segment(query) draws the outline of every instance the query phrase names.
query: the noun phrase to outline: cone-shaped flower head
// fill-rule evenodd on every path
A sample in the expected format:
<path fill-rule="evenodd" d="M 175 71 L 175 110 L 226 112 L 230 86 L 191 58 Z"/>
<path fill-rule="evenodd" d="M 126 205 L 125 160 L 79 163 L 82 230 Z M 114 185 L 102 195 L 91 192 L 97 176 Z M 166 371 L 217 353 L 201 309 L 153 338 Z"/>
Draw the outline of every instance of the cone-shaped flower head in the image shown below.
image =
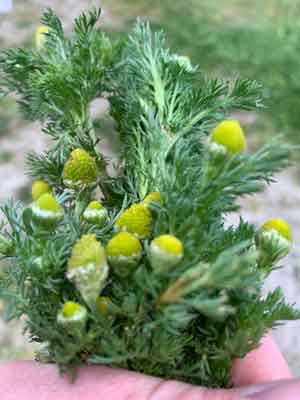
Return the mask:
<path fill-rule="evenodd" d="M 154 269 L 159 272 L 171 268 L 175 266 L 182 260 L 184 251 L 183 245 L 181 241 L 173 235 L 166 234 L 158 237 L 153 240 L 150 245 L 149 250 L 149 255 L 151 264 Z"/>
<path fill-rule="evenodd" d="M 246 143 L 245 136 L 243 131 L 238 121 L 232 120 L 225 120 L 217 125 L 212 133 L 211 138 L 211 150 L 216 152 L 233 155 L 244 151 Z"/>
<path fill-rule="evenodd" d="M 90 185 L 96 183 L 98 174 L 96 162 L 85 150 L 81 149 L 76 149 L 71 153 L 69 158 L 64 167 L 63 175 L 64 183 L 68 186 L 74 188 L 86 185 Z"/>
<path fill-rule="evenodd" d="M 44 194 L 46 193 L 50 193 L 51 191 L 51 189 L 47 182 L 45 182 L 41 180 L 36 180 L 38 181 L 33 182 L 31 192 L 33 201 L 35 201 Z"/>
<path fill-rule="evenodd" d="M 61 325 L 68 330 L 68 332 L 76 336 L 80 336 L 84 330 L 86 325 L 87 317 L 87 311 L 85 307 L 75 302 L 70 301 L 65 303 L 60 311 L 57 316 L 57 322 Z"/>
<path fill-rule="evenodd" d="M 90 307 L 94 307 L 96 303 L 96 300 L 105 284 L 108 276 L 108 266 L 104 249 L 100 242 L 98 242 L 95 235 L 91 234 L 88 234 L 81 237 L 77 242 L 73 248 L 71 256 L 68 263 L 67 278 L 73 281 L 79 291 L 86 302 Z"/>
<path fill-rule="evenodd" d="M 63 210 L 62 208 L 52 194 L 46 193 L 41 196 L 33 203 L 31 207 L 32 213 L 32 218 L 35 224 L 42 227 L 47 228 L 45 229 L 55 228 L 58 223 L 63 219 Z"/>
<path fill-rule="evenodd" d="M 41 50 L 44 46 L 46 39 L 46 35 L 49 31 L 49 27 L 45 26 L 46 25 L 42 25 L 36 29 L 35 38 L 36 48 L 39 50 Z"/>
<path fill-rule="evenodd" d="M 162 205 L 163 204 L 163 200 L 161 194 L 158 192 L 152 192 L 148 194 L 143 201 L 143 204 L 147 206 L 154 203 L 154 202 L 158 203 Z"/>
<path fill-rule="evenodd" d="M 123 276 L 127 276 L 132 270 L 139 262 L 142 256 L 142 247 L 140 242 L 137 237 L 130 233 L 126 232 L 120 232 L 111 239 L 108 244 L 106 250 L 109 263 L 113 268 L 116 274 Z"/>
<path fill-rule="evenodd" d="M 266 222 L 261 228 L 258 232 L 256 239 L 257 245 L 260 250 L 267 254 L 275 256 L 278 259 L 285 257 L 289 252 L 291 248 L 292 240 L 292 234 L 290 226 L 282 219 L 274 219 Z"/>
<path fill-rule="evenodd" d="M 104 208 L 100 202 L 96 201 L 92 201 L 88 206 L 84 212 L 83 215 L 84 219 L 88 222 L 92 224 L 99 225 L 103 225 L 106 221 L 108 217 L 108 213 L 106 209 Z"/>
<path fill-rule="evenodd" d="M 152 231 L 152 217 L 150 211 L 144 204 L 140 203 L 133 205 L 122 213 L 119 217 L 116 222 L 116 226 L 117 230 L 121 231 L 125 231 L 133 234 L 140 239 L 150 238 Z"/>
<path fill-rule="evenodd" d="M 274 219 L 268 221 L 262 226 L 262 230 L 267 231 L 273 231 L 275 232 L 287 240 L 290 241 L 292 240 L 292 232 L 290 227 L 284 220 L 280 219 Z"/>

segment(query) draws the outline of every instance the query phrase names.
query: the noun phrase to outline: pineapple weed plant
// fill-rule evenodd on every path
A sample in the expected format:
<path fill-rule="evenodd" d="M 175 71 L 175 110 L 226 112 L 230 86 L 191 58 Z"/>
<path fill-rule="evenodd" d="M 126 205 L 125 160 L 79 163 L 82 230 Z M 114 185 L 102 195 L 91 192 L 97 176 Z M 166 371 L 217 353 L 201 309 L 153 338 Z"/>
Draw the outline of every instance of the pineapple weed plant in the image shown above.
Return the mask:
<path fill-rule="evenodd" d="M 27 119 L 42 121 L 42 132 L 52 138 L 52 148 L 41 155 L 30 153 L 27 160 L 28 171 L 33 181 L 31 206 L 9 201 L 1 207 L 5 218 L 1 236 L 1 251 L 6 267 L 1 278 L 0 292 L 7 304 L 6 317 L 10 319 L 25 316 L 26 328 L 31 340 L 42 344 L 36 358 L 42 361 L 57 363 L 61 372 L 75 372 L 79 364 L 102 364 L 213 387 L 229 387 L 231 362 L 255 348 L 264 334 L 284 320 L 299 319 L 300 313 L 287 303 L 279 288 L 263 297 L 262 290 L 265 279 L 291 248 L 291 229 L 282 219 L 271 220 L 257 230 L 241 218 L 237 227 L 224 227 L 224 219 L 227 214 L 238 210 L 237 197 L 258 193 L 273 180 L 273 175 L 287 166 L 290 146 L 275 138 L 253 155 L 245 153 L 245 137 L 239 122 L 228 119 L 233 110 L 251 110 L 261 107 L 261 88 L 256 82 L 240 79 L 233 82 L 206 79 L 188 58 L 173 54 L 166 48 L 163 32 L 152 33 L 147 23 L 138 22 L 129 36 L 113 42 L 96 26 L 101 12 L 94 9 L 76 19 L 72 39 L 66 38 L 60 21 L 50 9 L 44 14 L 34 50 L 14 49 L 3 51 L 0 60 L 2 94 L 17 92 L 21 111 Z M 121 151 L 117 177 L 107 174 L 108 159 L 101 153 L 95 120 L 90 115 L 90 103 L 100 97 L 108 99 L 112 116 L 121 140 Z"/>

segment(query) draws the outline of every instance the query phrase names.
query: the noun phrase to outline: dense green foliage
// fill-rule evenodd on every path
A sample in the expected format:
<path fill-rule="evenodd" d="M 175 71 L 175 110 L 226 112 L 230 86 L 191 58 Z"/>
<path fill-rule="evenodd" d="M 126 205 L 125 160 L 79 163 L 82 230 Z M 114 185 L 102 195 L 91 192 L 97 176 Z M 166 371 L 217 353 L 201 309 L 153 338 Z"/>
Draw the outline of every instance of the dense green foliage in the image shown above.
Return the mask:
<path fill-rule="evenodd" d="M 0 281 L 0 294 L 9 301 L 7 318 L 26 316 L 26 328 L 33 340 L 42 343 L 47 354 L 39 357 L 56 362 L 63 372 L 85 362 L 105 364 L 214 387 L 230 385 L 229 377 L 232 360 L 243 356 L 256 346 L 264 333 L 284 320 L 299 318 L 299 312 L 286 304 L 280 288 L 264 297 L 262 291 L 264 279 L 277 265 L 273 254 L 260 258 L 254 243 L 256 228 L 241 220 L 237 227 L 225 228 L 224 221 L 227 213 L 238 210 L 237 197 L 257 193 L 273 180 L 273 175 L 287 166 L 291 147 L 275 139 L 254 154 L 237 154 L 216 163 L 207 146 L 207 137 L 218 122 L 226 118 L 235 110 L 253 110 L 261 106 L 261 87 L 254 81 L 239 79 L 233 82 L 216 79 L 206 79 L 198 69 L 178 60 L 166 47 L 163 32 L 152 33 L 147 23 L 138 22 L 132 32 L 120 42 L 112 42 L 96 26 L 100 13 L 95 10 L 76 19 L 73 38 L 65 38 L 61 23 L 49 9 L 42 20 L 50 28 L 43 50 L 10 49 L 0 54 L 1 88 L 3 92 L 17 92 L 21 109 L 26 118 L 43 122 L 43 132 L 53 138 L 53 146 L 43 155 L 29 154 L 28 171 L 33 179 L 41 179 L 49 184 L 64 213 L 63 221 L 40 230 L 33 219 L 37 204 L 28 207 L 9 201 L 2 207 L 7 223 L 1 238 L 1 249 L 9 265 Z M 155 203 L 150 206 L 153 222 L 151 237 L 143 241 L 143 255 L 138 266 L 125 276 L 119 276 L 112 268 L 101 295 L 109 297 L 112 305 L 105 315 L 85 301 L 78 287 L 68 279 L 68 264 L 74 244 L 85 234 L 93 234 L 105 246 L 114 233 L 116 219 L 125 208 L 143 200 L 148 193 L 154 191 L 161 193 L 163 204 Z M 117 177 L 109 176 L 106 168 L 108 161 L 103 155 L 94 130 L 99 121 L 92 121 L 89 105 L 97 97 L 109 98 L 110 111 L 121 139 L 121 154 Z M 167 233 L 174 235 L 184 244 L 184 258 L 175 268 L 156 272 L 151 265 L 148 249 L 152 237 Z M 64 183 L 64 167 L 72 151 L 79 148 L 85 150 L 96 162 L 100 178 L 93 184 L 70 188 Z M 88 310 L 87 322 L 80 335 L 62 326 L 57 317 L 66 301 L 77 302 Z M 108 219 L 104 227 L 86 223 L 83 214 L 88 204 L 99 195 L 101 189 L 103 203 L 108 210 Z M 85 248 L 80 256 L 85 257 Z"/>
<path fill-rule="evenodd" d="M 238 75 L 258 80 L 264 85 L 265 112 L 260 114 L 258 121 L 258 127 L 262 136 L 266 137 L 269 131 L 283 131 L 295 144 L 300 142 L 298 131 L 299 127 L 300 91 L 300 57 L 299 50 L 300 28 L 299 22 L 300 8 L 300 1 L 282 0 L 256 1 L 246 2 L 239 0 L 232 0 L 228 2 L 222 2 L 218 0 L 201 1 L 197 0 L 188 0 L 184 2 L 178 0 L 154 1 L 150 2 L 142 0 L 137 1 L 126 0 L 127 17 L 130 21 L 130 13 L 135 14 L 136 9 L 146 15 L 158 26 L 163 28 L 167 33 L 169 43 L 175 51 L 188 55 L 210 76 L 219 75 L 234 77 Z M 117 3 L 115 12 L 125 13 L 126 7 Z"/>

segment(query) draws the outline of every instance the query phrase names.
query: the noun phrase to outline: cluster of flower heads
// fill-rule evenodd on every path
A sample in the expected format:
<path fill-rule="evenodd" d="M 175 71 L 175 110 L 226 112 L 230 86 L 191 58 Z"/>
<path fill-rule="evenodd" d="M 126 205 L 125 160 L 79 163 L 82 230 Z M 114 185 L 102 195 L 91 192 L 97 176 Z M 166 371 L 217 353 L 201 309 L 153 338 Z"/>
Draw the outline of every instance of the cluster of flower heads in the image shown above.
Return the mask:
<path fill-rule="evenodd" d="M 115 307 L 109 299 L 100 295 L 106 284 L 110 271 L 116 276 L 128 278 L 139 264 L 143 256 L 148 258 L 154 271 L 159 273 L 178 264 L 182 260 L 184 251 L 182 241 L 170 234 L 162 235 L 151 240 L 153 231 L 153 204 L 162 205 L 163 200 L 159 192 L 152 192 L 142 201 L 121 211 L 114 224 L 114 235 L 105 246 L 98 240 L 94 234 L 85 234 L 75 243 L 68 261 L 66 275 L 67 279 L 74 283 L 85 303 L 91 310 L 97 310 L 103 315 Z M 47 182 L 41 181 L 35 181 L 32 186 L 32 196 L 33 202 L 30 208 L 32 216 L 32 222 L 38 229 L 46 231 L 54 230 L 64 218 L 64 211 Z M 75 149 L 71 153 L 63 169 L 63 180 L 66 187 L 73 190 L 96 184 L 98 177 L 97 165 L 94 159 L 83 149 Z M 69 327 L 74 333 L 80 331 L 85 325 L 87 318 L 87 310 L 85 306 L 69 301 L 59 311 L 57 319 L 61 325 L 66 325 L 70 319 Z M 109 214 L 106 208 L 97 200 L 92 200 L 82 213 L 82 218 L 86 223 L 100 227 L 104 226 L 109 221 Z"/>
<path fill-rule="evenodd" d="M 110 299 L 101 295 L 111 271 L 116 277 L 128 278 L 140 263 L 143 257 L 147 257 L 154 273 L 162 273 L 178 265 L 184 257 L 184 247 L 182 242 L 177 238 L 169 233 L 153 238 L 153 204 L 163 205 L 163 199 L 159 192 L 152 192 L 140 203 L 134 204 L 120 213 L 115 222 L 115 234 L 104 247 L 94 234 L 83 235 L 74 245 L 68 262 L 66 276 L 76 286 L 87 306 L 93 310 L 97 310 L 103 315 L 115 307 Z M 32 186 L 32 193 L 33 203 L 31 207 L 33 223 L 42 229 L 55 229 L 64 216 L 63 208 L 52 193 L 48 183 L 41 181 L 35 181 Z M 271 254 L 273 262 L 283 257 L 290 251 L 292 237 L 290 228 L 287 223 L 279 219 L 267 221 L 258 231 L 255 240 L 255 245 L 261 257 Z M 246 143 L 244 133 L 238 121 L 222 121 L 213 131 L 208 142 L 209 150 L 213 160 L 225 159 L 243 151 Z M 84 149 L 75 149 L 71 154 L 65 165 L 63 172 L 63 180 L 66 187 L 73 189 L 96 184 L 98 179 L 97 163 Z M 86 324 L 87 316 L 87 310 L 85 306 L 69 301 L 59 311 L 57 319 L 60 324 L 75 332 L 80 332 Z M 82 215 L 83 220 L 92 225 L 104 226 L 110 217 L 106 208 L 98 201 L 94 200 L 89 203 Z"/>
<path fill-rule="evenodd" d="M 267 222 L 258 230 L 255 240 L 255 245 L 259 253 L 260 259 L 264 259 L 268 258 L 271 261 L 277 261 L 288 254 L 291 248 L 292 242 L 292 233 L 288 224 L 283 219 L 274 219 Z M 224 160 L 244 151 L 246 146 L 246 140 L 243 130 L 238 121 L 234 120 L 226 120 L 219 123 L 215 128 L 210 136 L 208 143 L 209 152 L 214 160 Z"/>

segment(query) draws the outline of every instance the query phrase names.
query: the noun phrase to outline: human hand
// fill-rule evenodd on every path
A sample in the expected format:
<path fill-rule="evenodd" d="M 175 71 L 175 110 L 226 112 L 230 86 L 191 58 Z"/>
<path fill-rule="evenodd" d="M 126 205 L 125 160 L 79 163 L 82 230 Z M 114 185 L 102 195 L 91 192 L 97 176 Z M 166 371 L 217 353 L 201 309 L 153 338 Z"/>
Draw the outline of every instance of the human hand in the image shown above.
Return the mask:
<path fill-rule="evenodd" d="M 300 381 L 292 379 L 287 365 L 277 347 L 269 335 L 262 342 L 260 348 L 249 354 L 245 359 L 235 361 L 232 372 L 232 381 L 235 389 L 227 390 L 210 390 L 178 382 L 162 380 L 127 371 L 98 366 L 88 366 L 80 369 L 76 384 L 71 384 L 67 377 L 62 378 L 58 376 L 56 366 L 39 364 L 31 362 L 24 362 L 2 363 L 0 367 L 0 386 L 1 400 L 109 400 L 236 400 L 240 399 L 259 400 L 300 400 Z"/>

